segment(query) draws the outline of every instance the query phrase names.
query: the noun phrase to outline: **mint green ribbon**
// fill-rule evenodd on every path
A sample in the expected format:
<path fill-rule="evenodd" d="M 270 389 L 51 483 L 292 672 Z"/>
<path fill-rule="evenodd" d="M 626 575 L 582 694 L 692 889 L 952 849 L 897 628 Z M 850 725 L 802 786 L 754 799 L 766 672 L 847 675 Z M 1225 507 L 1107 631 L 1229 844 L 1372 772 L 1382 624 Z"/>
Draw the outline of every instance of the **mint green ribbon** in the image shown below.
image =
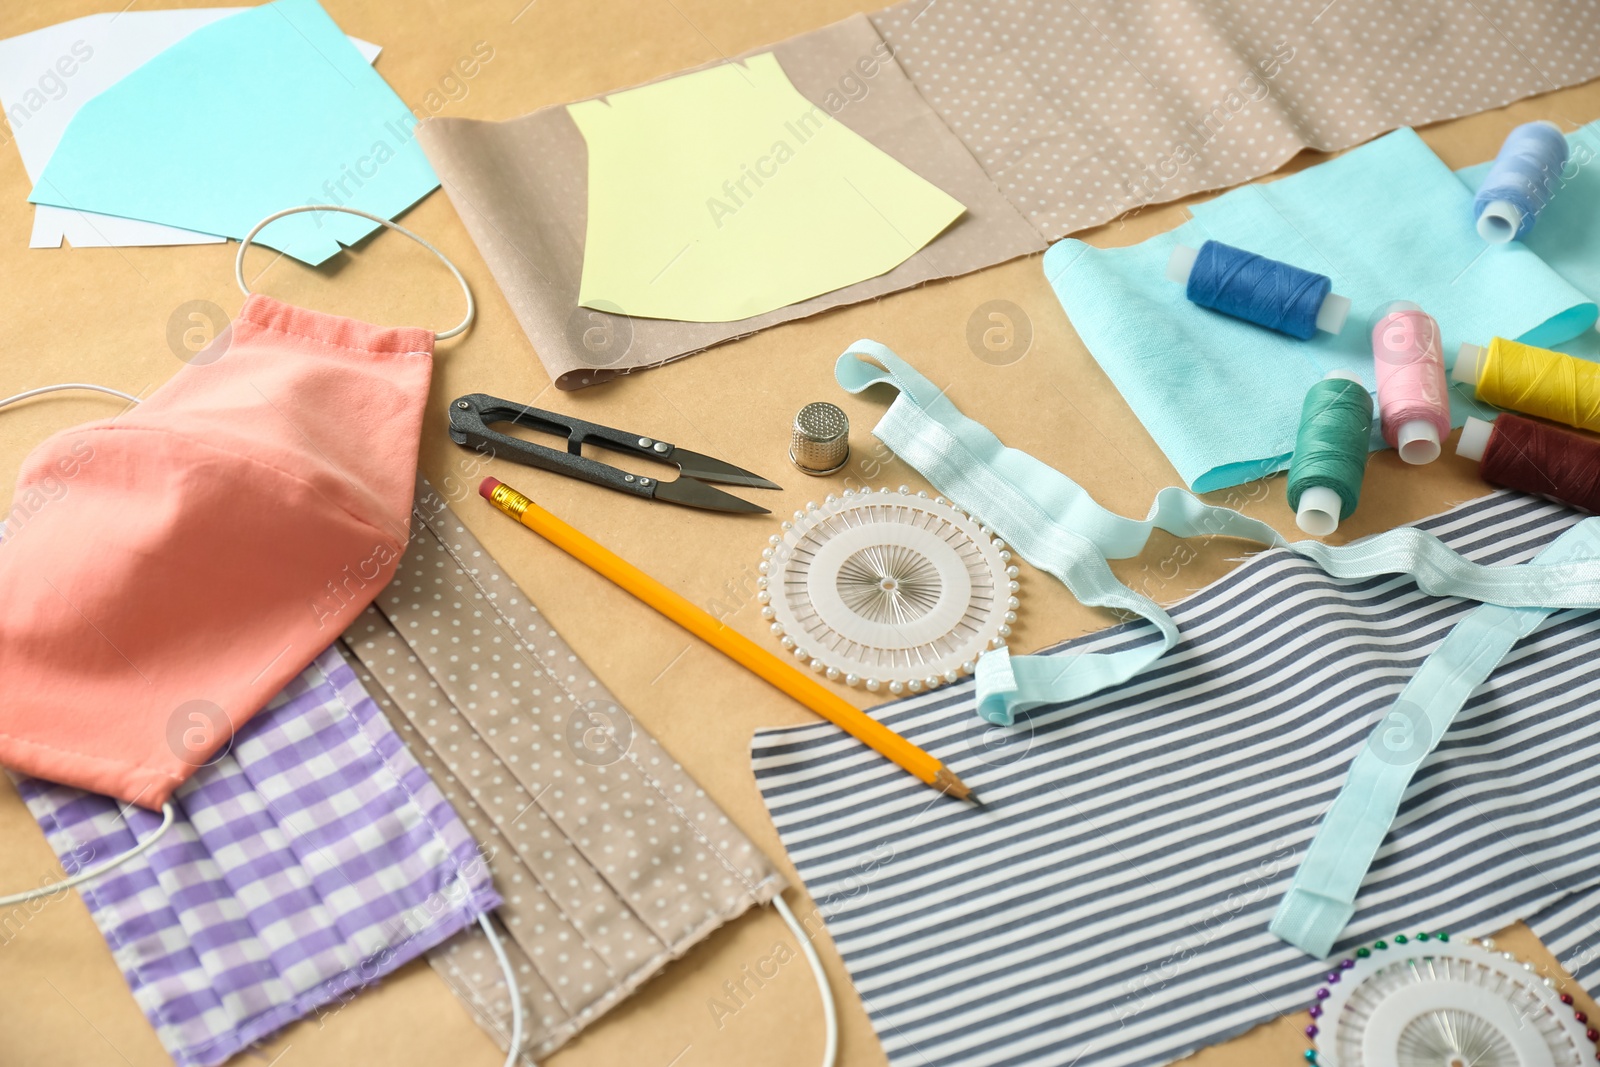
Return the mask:
<path fill-rule="evenodd" d="M 1336 548 L 1313 541 L 1288 542 L 1266 524 L 1228 508 L 1209 505 L 1179 487 L 1160 490 L 1145 520 L 1129 519 L 1106 510 L 1069 477 L 1019 450 L 1006 447 L 987 428 L 963 415 L 934 385 L 883 345 L 865 339 L 852 345 L 836 362 L 836 379 L 852 394 L 882 382 L 900 393 L 872 433 L 945 495 L 979 518 L 1030 564 L 1058 578 L 1085 604 L 1134 614 L 1155 626 L 1160 639 L 1115 653 L 1067 652 L 1049 656 L 1012 656 L 1004 646 L 983 655 L 975 666 L 978 715 L 1004 725 L 1031 708 L 1083 698 L 1138 676 L 1178 642 L 1179 631 L 1165 609 L 1117 580 L 1106 561 L 1137 556 L 1157 528 L 1178 537 L 1229 536 L 1295 552 L 1342 580 L 1405 573 L 1428 595 L 1466 598 L 1484 605 L 1463 621 L 1425 664 L 1390 714 L 1426 726 L 1428 742 L 1415 761 L 1358 757 L 1350 781 L 1326 820 L 1272 926 L 1275 934 L 1311 953 L 1325 955 L 1352 913 L 1356 889 L 1385 835 L 1411 775 L 1466 700 L 1518 640 L 1556 610 L 1600 608 L 1600 530 L 1587 519 L 1530 564 L 1492 568 L 1469 562 L 1426 531 L 1406 526 Z M 1393 727 L 1380 723 L 1375 736 Z"/>
<path fill-rule="evenodd" d="M 1435 748 L 1473 691 L 1491 675 L 1518 641 L 1534 632 L 1554 610 L 1481 605 L 1456 625 L 1416 672 L 1351 764 L 1346 781 L 1325 816 L 1269 928 L 1278 937 L 1316 956 L 1327 956 L 1354 912 L 1358 889 L 1389 830 L 1416 769 Z M 1600 559 L 1600 519 L 1590 518 L 1568 530 L 1537 557 L 1542 565 Z"/>

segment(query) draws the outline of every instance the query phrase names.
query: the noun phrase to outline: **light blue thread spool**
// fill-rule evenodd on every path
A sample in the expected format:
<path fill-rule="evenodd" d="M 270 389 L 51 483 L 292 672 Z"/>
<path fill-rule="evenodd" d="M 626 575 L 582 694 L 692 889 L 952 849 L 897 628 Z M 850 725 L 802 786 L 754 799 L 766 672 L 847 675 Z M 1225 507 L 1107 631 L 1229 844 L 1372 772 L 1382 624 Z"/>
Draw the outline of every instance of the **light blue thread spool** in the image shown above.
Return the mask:
<path fill-rule="evenodd" d="M 1534 226 L 1538 214 L 1553 194 L 1569 154 L 1569 146 L 1559 127 L 1548 121 L 1535 121 L 1518 126 L 1509 134 L 1479 189 L 1473 204 L 1478 234 L 1493 245 L 1525 238 Z"/>

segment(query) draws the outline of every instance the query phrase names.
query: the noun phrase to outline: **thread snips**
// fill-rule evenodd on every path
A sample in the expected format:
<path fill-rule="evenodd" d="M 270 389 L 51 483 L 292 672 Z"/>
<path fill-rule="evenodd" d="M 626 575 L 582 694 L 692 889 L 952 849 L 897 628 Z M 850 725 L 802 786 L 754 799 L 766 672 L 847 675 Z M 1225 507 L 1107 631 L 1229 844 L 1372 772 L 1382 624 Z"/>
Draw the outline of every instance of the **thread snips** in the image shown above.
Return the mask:
<path fill-rule="evenodd" d="M 475 392 L 456 398 L 449 407 L 449 435 L 455 443 L 488 451 L 493 456 L 564 475 L 643 498 L 711 510 L 736 513 L 770 513 L 765 509 L 706 483 L 773 489 L 782 487 L 744 469 L 650 436 L 628 432 Z M 584 443 L 677 468 L 678 478 L 667 481 L 634 474 L 582 455 Z M 509 423 L 566 438 L 565 451 L 517 438 L 490 427 L 499 423 Z"/>

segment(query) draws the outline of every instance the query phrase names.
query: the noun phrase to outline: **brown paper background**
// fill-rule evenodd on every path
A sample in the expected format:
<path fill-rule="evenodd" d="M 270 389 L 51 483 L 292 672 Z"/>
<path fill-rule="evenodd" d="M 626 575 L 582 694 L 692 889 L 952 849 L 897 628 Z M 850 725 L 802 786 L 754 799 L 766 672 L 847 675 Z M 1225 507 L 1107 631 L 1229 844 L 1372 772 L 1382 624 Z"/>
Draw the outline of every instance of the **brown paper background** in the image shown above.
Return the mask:
<path fill-rule="evenodd" d="M 680 443 L 775 478 L 785 491 L 761 494 L 780 515 L 845 484 L 922 484 L 867 435 L 886 399 L 846 396 L 832 381 L 833 360 L 849 341 L 868 335 L 896 349 L 1007 441 L 1068 472 L 1110 508 L 1138 516 L 1175 474 L 1072 331 L 1033 257 L 769 329 L 668 368 L 569 395 L 555 391 L 447 197 L 435 192 L 404 218 L 460 264 L 481 300 L 479 320 L 468 336 L 441 344 L 421 455 L 425 475 L 444 492 L 462 486 L 465 456 L 444 436 L 446 401 L 469 390 L 513 397 Z M 860 9 L 840 0 L 789 6 L 720 0 L 538 0 L 520 13 L 524 0 L 327 0 L 343 29 L 386 46 L 376 66 L 408 103 L 420 105 L 478 40 L 494 46 L 495 57 L 440 114 L 496 120 L 649 80 L 835 22 Z M 603 680 L 793 881 L 748 769 L 748 740 L 756 727 L 813 721 L 811 715 L 493 511 L 469 498 L 458 506 L 463 519 Z M 13 149 L 0 148 L 0 396 L 45 383 L 86 379 L 145 394 L 179 366 L 168 341 L 169 319 L 189 301 L 208 301 L 232 314 L 243 300 L 232 282 L 233 247 L 29 250 L 28 181 Z M 719 1029 L 706 1006 L 722 985 L 789 935 L 769 908 L 727 926 L 550 1059 L 554 1067 L 811 1067 L 820 1059 L 821 1018 L 810 976 L 797 961 Z M 169 1064 L 76 893 L 16 920 L 0 914 L 0 1067 L 153 1067 Z M 700 604 L 739 605 L 731 623 L 766 641 L 750 592 L 771 522 L 655 505 L 529 469 L 498 465 L 491 470 Z M 498 1067 L 502 1058 L 437 975 L 420 961 L 321 1020 L 294 1025 L 241 1064 L 317 1067 L 380 1063 L 401 1067 Z M 296 303 L 385 323 L 447 326 L 458 319 L 460 297 L 447 273 L 420 247 L 383 233 L 319 272 L 257 250 L 249 261 L 259 289 Z M 1373 456 L 1359 512 L 1339 537 L 1356 537 L 1438 511 L 1487 488 L 1451 451 L 1427 469 L 1404 469 L 1391 452 Z M 1516 122 L 1550 117 L 1567 129 L 1600 116 L 1600 85 L 1587 85 L 1424 130 L 1425 140 L 1456 168 L 1490 158 Z M 815 398 L 837 401 L 852 417 L 853 462 L 835 478 L 806 479 L 786 464 L 787 425 L 795 410 Z M 20 460 L 52 430 L 115 411 L 111 399 L 67 395 L 0 412 L 0 500 L 8 500 Z M 1061 586 L 1026 567 L 1016 648 L 1029 649 L 1107 625 L 1105 617 L 1076 605 Z M 9 786 L 0 786 L 0 889 L 8 892 L 49 879 L 56 867 L 42 835 Z M 1126 579 L 1169 601 L 1226 573 L 1238 545 L 1207 547 L 1168 580 L 1174 542 L 1158 535 L 1141 558 L 1116 565 Z M 1305 1017 L 1292 1016 L 1194 1058 L 1199 1067 L 1243 1067 L 1299 1061 Z M 1031 324 L 1031 347 L 1004 367 L 975 357 L 966 336 L 975 312 L 992 300 L 1010 300 Z M 886 1062 L 825 934 L 817 943 L 839 991 L 843 1065 L 866 1067 Z M 0 9 L 0 34 L 7 36 L 108 7 L 75 0 L 12 0 Z M 1093 244 L 1128 244 L 1178 224 L 1184 212 L 1169 206 L 1088 233 Z M 1278 476 L 1243 507 L 1287 533 L 1293 525 Z M 1505 946 L 1554 969 L 1529 934 L 1518 931 Z M 786 894 L 802 919 L 813 912 L 803 892 Z"/>

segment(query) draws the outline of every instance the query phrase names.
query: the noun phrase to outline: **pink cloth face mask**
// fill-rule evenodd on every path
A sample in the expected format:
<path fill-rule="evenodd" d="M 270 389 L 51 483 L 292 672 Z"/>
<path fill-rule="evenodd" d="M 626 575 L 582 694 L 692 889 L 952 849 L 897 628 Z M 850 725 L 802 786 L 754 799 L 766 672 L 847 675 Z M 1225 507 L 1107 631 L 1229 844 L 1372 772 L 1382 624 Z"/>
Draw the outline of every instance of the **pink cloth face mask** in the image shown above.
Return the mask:
<path fill-rule="evenodd" d="M 130 412 L 54 434 L 23 462 L 0 551 L 0 665 L 0 766 L 154 809 L 327 646 L 390 581 L 407 540 L 423 408 L 428 394 L 435 334 L 423 329 L 379 327 L 251 295 L 238 274 L 247 298 L 237 318 L 207 351 Z"/>

